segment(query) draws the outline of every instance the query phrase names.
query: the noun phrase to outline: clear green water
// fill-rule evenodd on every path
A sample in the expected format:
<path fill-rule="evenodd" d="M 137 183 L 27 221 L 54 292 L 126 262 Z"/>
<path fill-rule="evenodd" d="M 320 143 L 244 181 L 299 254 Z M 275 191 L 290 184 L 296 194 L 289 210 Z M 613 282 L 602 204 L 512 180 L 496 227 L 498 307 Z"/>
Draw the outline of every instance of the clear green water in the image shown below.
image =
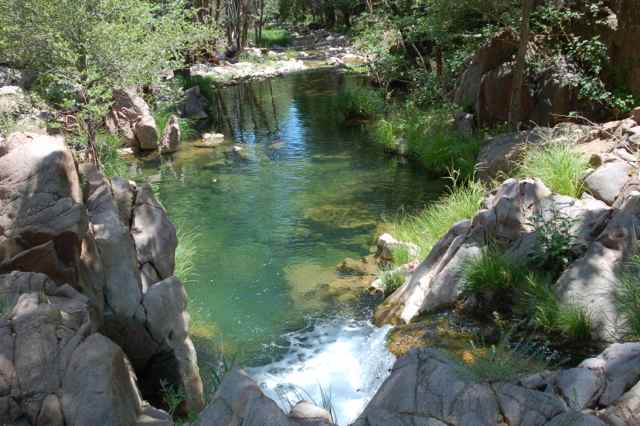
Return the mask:
<path fill-rule="evenodd" d="M 223 153 L 226 149 L 197 149 L 186 144 L 174 157 L 144 162 L 143 172 L 154 185 L 173 221 L 197 234 L 193 281 L 187 285 L 192 316 L 202 335 L 217 340 L 222 336 L 225 348 L 242 354 L 241 362 L 246 365 L 260 365 L 277 359 L 287 348 L 281 336 L 309 325 L 309 318 L 327 318 L 356 315 L 352 309 L 317 299 L 314 295 L 319 286 L 335 277 L 335 267 L 344 258 L 368 255 L 376 227 L 384 216 L 417 209 L 440 194 L 443 183 L 431 180 L 410 164 L 386 156 L 374 146 L 365 127 L 341 124 L 334 106 L 334 95 L 356 81 L 351 77 L 324 71 L 301 74 L 219 90 L 213 128 L 219 132 L 223 130 L 230 142 L 243 146 L 245 158 Z M 196 337 L 196 344 L 202 344 L 203 339 Z"/>

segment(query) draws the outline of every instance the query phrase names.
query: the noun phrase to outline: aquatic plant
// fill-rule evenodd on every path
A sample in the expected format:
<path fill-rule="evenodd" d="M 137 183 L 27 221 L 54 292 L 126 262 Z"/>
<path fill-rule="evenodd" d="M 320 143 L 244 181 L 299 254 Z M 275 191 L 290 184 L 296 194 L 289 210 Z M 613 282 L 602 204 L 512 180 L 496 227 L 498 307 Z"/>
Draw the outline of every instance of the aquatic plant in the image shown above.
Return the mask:
<path fill-rule="evenodd" d="M 634 256 L 626 266 L 620 278 L 616 295 L 616 306 L 624 322 L 624 330 L 628 338 L 636 340 L 640 337 L 640 256 Z"/>
<path fill-rule="evenodd" d="M 198 254 L 197 245 L 199 235 L 196 229 L 188 226 L 183 222 L 178 222 L 175 224 L 178 243 L 175 253 L 175 275 L 185 284 L 191 283 L 195 280 L 194 265 Z"/>
<path fill-rule="evenodd" d="M 464 219 L 470 219 L 476 214 L 485 195 L 485 189 L 482 184 L 476 181 L 469 181 L 465 183 L 457 183 L 455 179 L 449 193 L 437 201 L 431 204 L 420 213 L 403 217 L 390 223 L 391 232 L 397 239 L 415 244 L 419 247 L 419 258 L 425 257 L 438 240 L 456 223 Z"/>
<path fill-rule="evenodd" d="M 544 182 L 553 192 L 563 195 L 580 198 L 584 190 L 583 178 L 589 167 L 588 159 L 584 156 L 576 152 L 568 144 L 560 143 L 550 142 L 541 147 L 531 147 L 527 152 L 520 166 L 518 174 L 521 177 L 533 177 L 538 178 Z"/>

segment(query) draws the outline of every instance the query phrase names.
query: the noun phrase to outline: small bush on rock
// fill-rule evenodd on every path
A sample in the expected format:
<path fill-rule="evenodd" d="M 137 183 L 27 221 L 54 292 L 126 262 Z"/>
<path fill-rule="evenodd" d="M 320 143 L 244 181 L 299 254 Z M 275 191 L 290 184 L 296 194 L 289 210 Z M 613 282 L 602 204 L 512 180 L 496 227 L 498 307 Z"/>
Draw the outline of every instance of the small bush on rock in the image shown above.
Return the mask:
<path fill-rule="evenodd" d="M 561 306 L 558 317 L 558 331 L 566 338 L 575 343 L 586 342 L 591 341 L 591 336 L 592 324 L 591 317 L 588 311 L 582 307 L 574 305 L 562 307 Z"/>
<path fill-rule="evenodd" d="M 550 272 L 554 278 L 558 278 L 560 275 L 577 256 L 576 249 L 576 240 L 573 234 L 573 226 L 575 221 L 565 216 L 555 208 L 548 212 L 551 216 L 545 217 L 538 215 L 534 217 L 534 224 L 536 235 L 536 250 L 533 255 L 531 261 L 533 266 L 542 271 Z"/>
<path fill-rule="evenodd" d="M 552 191 L 562 195 L 566 195 L 576 198 L 580 198 L 584 190 L 583 178 L 589 167 L 588 159 L 578 153 L 574 152 L 567 144 L 549 143 L 541 148 L 531 148 L 527 153 L 521 165 L 519 174 L 523 177 L 533 177 L 541 179 Z"/>
<path fill-rule="evenodd" d="M 385 298 L 391 295 L 405 283 L 406 279 L 405 273 L 397 272 L 384 272 L 382 276 L 382 281 L 384 288 Z"/>

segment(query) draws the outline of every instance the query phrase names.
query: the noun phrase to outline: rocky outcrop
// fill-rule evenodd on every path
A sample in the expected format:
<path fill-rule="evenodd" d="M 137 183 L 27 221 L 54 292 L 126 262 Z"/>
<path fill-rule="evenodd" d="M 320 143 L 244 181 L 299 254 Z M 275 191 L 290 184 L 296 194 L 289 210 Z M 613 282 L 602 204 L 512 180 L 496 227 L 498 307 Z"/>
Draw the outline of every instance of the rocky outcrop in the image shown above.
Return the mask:
<path fill-rule="evenodd" d="M 375 317 L 377 323 L 388 323 L 408 322 L 420 313 L 433 312 L 452 305 L 459 299 L 463 288 L 462 267 L 464 263 L 480 255 L 482 248 L 491 242 L 498 242 L 508 248 L 513 256 L 523 259 L 530 255 L 535 243 L 535 221 L 545 222 L 559 216 L 571 222 L 572 231 L 579 246 L 588 246 L 609 215 L 610 208 L 602 202 L 589 198 L 578 200 L 553 194 L 541 181 L 530 179 L 516 180 L 510 178 L 487 197 L 480 212 L 471 220 L 463 221 L 453 226 L 449 231 L 434 247 L 428 256 L 418 267 L 407 282 L 395 292 L 376 310 Z"/>
<path fill-rule="evenodd" d="M 0 321 L 0 424 L 26 424 L 59 426 L 96 424 L 99 418 L 100 424 L 126 426 L 143 424 L 169 425 L 173 424 L 167 414 L 157 410 L 151 410 L 142 400 L 135 383 L 135 376 L 123 351 L 113 342 L 97 332 L 90 314 L 89 299 L 68 285 L 59 285 L 43 274 L 22 272 L 0 275 L 0 294 L 7 308 Z"/>
<path fill-rule="evenodd" d="M 274 401 L 265 396 L 259 386 L 244 372 L 240 370 L 234 370 L 227 374 L 212 399 L 193 426 L 214 426 L 231 425 L 254 426 L 314 426 L 331 425 L 330 416 L 325 410 L 306 402 L 302 405 L 296 405 L 290 415 L 285 414 Z"/>
<path fill-rule="evenodd" d="M 56 386 L 69 386 L 69 398 L 58 390 L 52 391 L 59 400 L 43 391 L 35 390 L 42 406 L 26 407 L 28 424 L 64 424 L 37 422 L 38 410 L 45 412 L 47 417 L 63 415 L 67 424 L 87 425 L 99 422 L 106 425 L 132 425 L 141 418 L 149 424 L 171 424 L 166 415 L 142 404 L 142 398 L 161 405 L 161 380 L 182 391 L 186 397 L 184 409 L 197 411 L 203 407 L 203 392 L 194 349 L 188 334 L 187 296 L 182 283 L 173 275 L 175 267 L 176 231 L 148 186 L 139 186 L 118 178 L 110 182 L 93 166 L 82 164 L 80 178 L 74 159 L 60 138 L 27 134 L 13 134 L 0 147 L 0 274 L 9 277 L 0 288 L 0 295 L 27 292 L 29 296 L 21 296 L 14 310 L 31 309 L 46 310 L 45 321 L 24 325 L 38 335 L 30 345 L 34 356 L 56 356 L 59 351 L 74 368 L 65 373 L 67 367 L 56 369 L 45 358 L 26 362 L 37 372 L 40 365 L 60 373 Z M 58 306 L 48 307 L 59 293 L 82 301 L 83 305 L 64 303 L 65 314 L 52 314 Z M 47 341 L 62 345 L 61 336 L 82 332 L 74 341 L 79 352 L 63 347 L 41 348 Z M 0 410 L 16 410 L 7 398 L 10 394 L 0 389 Z M 33 397 L 12 396 L 21 405 Z M 21 290 L 41 281 L 37 290 Z M 76 314 L 82 314 L 83 321 L 70 322 Z M 20 392 L 27 392 L 29 388 L 21 385 Z M 86 375 L 90 365 L 95 374 Z M 27 354 L 19 362 L 32 356 Z"/>
<path fill-rule="evenodd" d="M 155 120 L 151 114 L 149 107 L 142 97 L 137 94 L 135 88 L 120 90 L 114 91 L 114 102 L 112 108 L 105 121 L 108 129 L 111 133 L 120 135 L 130 147 L 145 151 L 158 149 L 159 133 Z"/>
<path fill-rule="evenodd" d="M 640 377 L 640 366 L 638 362 L 640 343 L 614 344 L 597 357 L 586 360 L 576 368 L 539 374 L 510 382 L 493 382 L 480 380 L 462 364 L 437 350 L 429 349 L 413 350 L 406 356 L 397 361 L 390 375 L 353 426 L 389 426 L 412 425 L 447 426 L 480 425 L 493 426 L 499 424 L 537 426 L 578 425 L 633 426 L 638 414 L 632 411 L 638 403 L 636 385 Z"/>

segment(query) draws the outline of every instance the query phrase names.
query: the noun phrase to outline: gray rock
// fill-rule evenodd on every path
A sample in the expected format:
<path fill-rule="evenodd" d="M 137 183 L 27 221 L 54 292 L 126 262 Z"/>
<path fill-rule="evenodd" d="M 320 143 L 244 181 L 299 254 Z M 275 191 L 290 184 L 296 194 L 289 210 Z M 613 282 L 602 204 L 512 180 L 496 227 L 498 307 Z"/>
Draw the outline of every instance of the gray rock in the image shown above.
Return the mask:
<path fill-rule="evenodd" d="M 500 409 L 510 426 L 541 426 L 546 424 L 553 418 L 565 412 L 567 408 L 563 401 L 552 394 L 533 390 L 512 384 L 507 383 L 505 384 L 498 384 L 493 386 L 497 396 Z"/>
<path fill-rule="evenodd" d="M 585 185 L 591 194 L 610 205 L 613 204 L 616 198 L 630 178 L 630 175 L 634 169 L 628 162 L 620 160 L 617 161 L 607 162 L 588 175 L 585 179 Z"/>
<path fill-rule="evenodd" d="M 467 136 L 471 136 L 473 133 L 475 124 L 473 115 L 468 113 L 462 112 L 457 112 L 454 117 L 454 127 L 456 131 L 463 135 Z"/>
<path fill-rule="evenodd" d="M 331 415 L 326 409 L 318 407 L 309 401 L 300 401 L 294 406 L 289 414 L 289 417 L 297 421 L 304 421 L 308 422 L 315 421 L 320 422 L 320 424 L 332 424 L 332 419 Z"/>
<path fill-rule="evenodd" d="M 163 135 L 160 142 L 160 153 L 172 153 L 177 151 L 179 147 L 181 140 L 181 135 L 178 117 L 174 115 L 171 115 L 167 124 L 163 132 Z"/>
<path fill-rule="evenodd" d="M 199 120 L 208 118 L 207 110 L 208 104 L 208 100 L 202 95 L 198 86 L 194 86 L 184 92 L 183 100 L 179 107 L 179 110 L 182 117 L 186 118 Z"/>
<path fill-rule="evenodd" d="M 142 97 L 138 95 L 135 88 L 113 91 L 114 103 L 112 108 L 112 112 L 107 118 L 108 127 L 114 132 L 113 129 L 119 129 L 119 132 L 129 144 L 133 145 L 140 150 L 155 150 L 158 148 L 159 134 L 156 124 L 149 107 Z"/>
<path fill-rule="evenodd" d="M 558 390 L 571 409 L 579 411 L 588 408 L 594 407 L 604 389 L 605 381 L 604 372 L 599 369 L 577 368 L 565 370 L 560 372 L 556 379 L 556 386 Z"/>
<path fill-rule="evenodd" d="M 159 134 L 155 120 L 152 115 L 142 115 L 136 122 L 133 128 L 133 131 L 138 142 L 139 149 L 145 151 L 158 149 Z"/>
<path fill-rule="evenodd" d="M 575 412 L 570 412 L 559 415 L 545 426 L 609 426 L 601 420 L 599 418 L 589 414 L 573 411 Z"/>
<path fill-rule="evenodd" d="M 481 150 L 478 157 L 477 164 L 478 175 L 480 179 L 488 182 L 503 175 L 509 175 L 516 168 L 518 163 L 523 157 L 528 146 L 539 144 L 542 139 L 537 131 L 527 131 L 525 132 L 504 134 L 492 138 L 487 141 Z"/>
<path fill-rule="evenodd" d="M 613 426 L 623 426 L 640 424 L 640 381 L 611 406 L 607 408 L 602 416 L 607 422 Z"/>
<path fill-rule="evenodd" d="M 202 412 L 193 426 L 231 426 L 235 425 L 250 426 L 297 426 L 307 423 L 307 419 L 301 423 L 296 420 L 290 418 L 278 407 L 276 403 L 264 395 L 260 388 L 247 374 L 240 370 L 233 370 L 226 375 L 212 400 Z M 331 424 L 324 421 L 319 425 L 326 425 Z"/>
<path fill-rule="evenodd" d="M 31 103 L 29 98 L 21 88 L 17 86 L 0 86 L 0 116 L 5 115 L 11 116 L 15 118 L 31 110 Z"/>

